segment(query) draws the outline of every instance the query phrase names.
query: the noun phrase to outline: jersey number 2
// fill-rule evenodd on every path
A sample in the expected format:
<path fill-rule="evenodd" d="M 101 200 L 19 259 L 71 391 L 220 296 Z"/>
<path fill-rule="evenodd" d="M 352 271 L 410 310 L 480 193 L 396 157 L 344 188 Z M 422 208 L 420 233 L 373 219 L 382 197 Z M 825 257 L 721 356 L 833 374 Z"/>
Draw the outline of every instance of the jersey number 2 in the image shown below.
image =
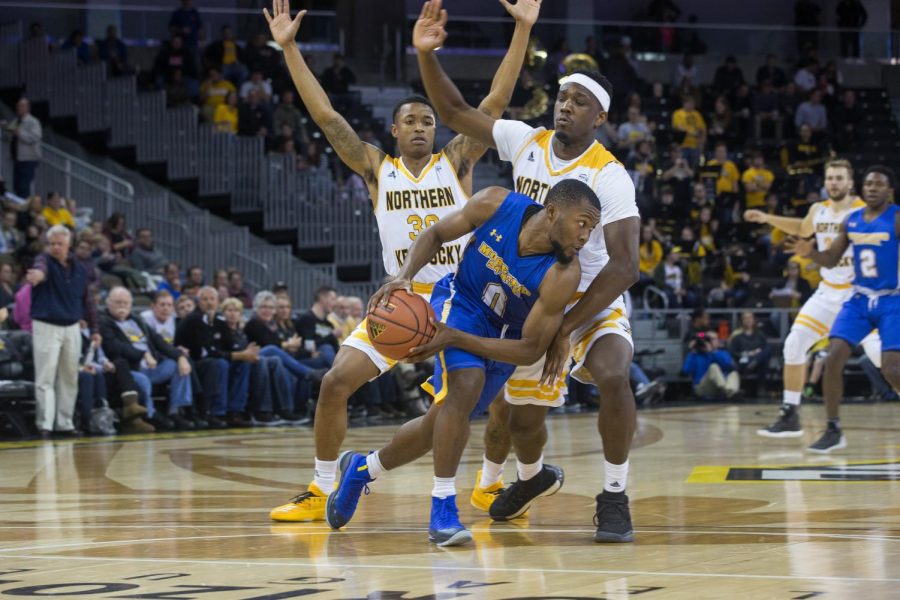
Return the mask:
<path fill-rule="evenodd" d="M 505 312 L 507 303 L 507 296 L 501 285 L 494 283 L 490 283 L 485 286 L 482 298 L 484 303 L 495 313 L 502 318 Z"/>
<path fill-rule="evenodd" d="M 439 216 L 432 214 L 424 216 L 424 222 L 423 219 L 417 215 L 410 215 L 407 220 L 408 224 L 412 225 L 413 231 L 408 234 L 411 240 L 415 241 L 418 235 L 425 229 L 432 226 L 439 221 Z"/>
<path fill-rule="evenodd" d="M 876 255 L 874 251 L 870 249 L 863 249 L 860 253 L 860 269 L 864 278 L 878 278 L 878 273 Z"/>

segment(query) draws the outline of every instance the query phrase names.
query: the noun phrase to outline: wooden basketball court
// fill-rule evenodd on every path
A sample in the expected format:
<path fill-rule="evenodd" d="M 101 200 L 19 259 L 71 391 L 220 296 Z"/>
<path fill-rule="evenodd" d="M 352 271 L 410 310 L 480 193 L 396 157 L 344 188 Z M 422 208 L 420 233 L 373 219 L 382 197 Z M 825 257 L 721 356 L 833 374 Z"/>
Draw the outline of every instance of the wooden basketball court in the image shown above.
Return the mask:
<path fill-rule="evenodd" d="M 497 525 L 467 505 L 480 457 L 481 422 L 477 423 L 459 476 L 461 516 L 476 536 L 475 546 L 439 550 L 426 542 L 432 465 L 428 459 L 384 476 L 360 502 L 360 511 L 347 529 L 332 533 L 324 523 L 278 524 L 268 520 L 268 510 L 301 490 L 311 476 L 312 438 L 310 429 L 250 430 L 46 443 L 0 444 L 0 596 L 119 598 L 215 598 L 271 600 L 291 598 L 433 599 L 456 598 L 773 598 L 900 598 L 900 405 L 846 406 L 843 417 L 850 447 L 827 458 L 804 453 L 823 423 L 821 406 L 804 406 L 805 439 L 776 441 L 756 437 L 754 430 L 772 421 L 775 406 L 720 406 L 639 412 L 640 425 L 629 487 L 637 543 L 625 545 L 594 544 L 592 518 L 602 470 L 595 414 L 553 417 L 547 461 L 565 468 L 566 484 L 560 493 L 535 505 L 527 519 Z M 350 430 L 346 447 L 366 450 L 379 446 L 395 428 L 391 425 Z M 509 462 L 507 478 L 514 477 L 514 464 Z"/>

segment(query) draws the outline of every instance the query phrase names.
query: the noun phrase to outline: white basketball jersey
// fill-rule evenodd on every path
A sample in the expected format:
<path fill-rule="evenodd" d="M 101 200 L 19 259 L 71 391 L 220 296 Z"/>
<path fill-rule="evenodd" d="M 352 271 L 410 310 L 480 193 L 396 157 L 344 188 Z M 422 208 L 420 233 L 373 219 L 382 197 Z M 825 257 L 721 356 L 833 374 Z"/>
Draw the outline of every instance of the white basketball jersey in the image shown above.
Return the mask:
<path fill-rule="evenodd" d="M 600 224 L 593 231 L 588 242 L 579 253 L 582 277 L 578 290 L 584 292 L 609 260 L 603 232 L 603 226 L 628 217 L 639 217 L 633 183 L 624 168 L 609 151 L 596 141 L 580 156 L 570 161 L 561 161 L 552 154 L 551 141 L 554 132 L 541 128 L 532 128 L 520 122 L 500 120 L 495 123 L 493 134 L 501 159 L 512 162 L 515 190 L 530 197 L 539 203 L 543 203 L 550 188 L 563 179 L 577 179 L 589 185 L 597 195 L 601 204 Z"/>
<path fill-rule="evenodd" d="M 865 206 L 865 202 L 858 198 L 842 210 L 835 209 L 835 203 L 829 199 L 816 204 L 813 220 L 817 249 L 821 251 L 827 250 L 838 236 L 841 225 L 849 213 Z M 854 273 L 852 261 L 853 251 L 849 246 L 836 267 L 830 268 L 821 268 L 820 273 L 824 282 L 834 287 L 849 287 L 854 279 Z"/>
<path fill-rule="evenodd" d="M 452 212 L 461 209 L 468 199 L 450 162 L 443 153 L 433 155 L 418 177 L 414 177 L 405 166 L 401 158 L 386 156 L 379 168 L 378 175 L 378 196 L 374 208 L 383 250 L 384 268 L 389 275 L 396 276 L 406 259 L 409 248 L 420 233 Z M 435 258 L 416 275 L 415 281 L 431 285 L 456 270 L 469 236 L 444 244 Z"/>

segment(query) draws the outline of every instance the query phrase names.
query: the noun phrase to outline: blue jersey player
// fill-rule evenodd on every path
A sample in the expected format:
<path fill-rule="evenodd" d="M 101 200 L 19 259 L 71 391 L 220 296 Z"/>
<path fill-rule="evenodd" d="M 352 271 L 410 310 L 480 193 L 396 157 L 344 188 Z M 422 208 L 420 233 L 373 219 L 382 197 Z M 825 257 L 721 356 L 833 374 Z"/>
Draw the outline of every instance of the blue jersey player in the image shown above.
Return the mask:
<path fill-rule="evenodd" d="M 471 533 L 460 524 L 456 503 L 455 474 L 469 435 L 469 417 L 485 410 L 517 366 L 531 364 L 544 355 L 561 324 L 566 305 L 576 293 L 581 273 L 576 255 L 600 220 L 600 201 L 589 186 L 575 179 L 559 182 L 548 193 L 544 207 L 523 195 L 493 186 L 477 193 L 463 209 L 442 219 L 417 238 L 397 279 L 386 285 L 373 296 L 372 303 L 385 302 L 392 290 L 409 286 L 415 274 L 434 257 L 444 243 L 472 234 L 457 272 L 446 277 L 434 287 L 431 302 L 439 318 L 435 338 L 424 346 L 413 349 L 407 359 L 414 362 L 437 353 L 434 376 L 430 382 L 435 401 L 428 413 L 403 425 L 387 446 L 367 456 L 348 452 L 341 456 L 339 487 L 327 500 L 326 521 L 336 529 L 350 521 L 365 485 L 384 472 L 415 460 L 433 449 L 434 479 L 429 540 L 443 547 L 471 542 Z M 541 473 L 542 495 L 552 494 L 562 486 L 562 471 L 541 462 L 531 465 Z"/>
<path fill-rule="evenodd" d="M 796 253 L 810 258 L 821 266 L 829 268 L 835 266 L 851 243 L 853 248 L 854 284 L 855 293 L 844 305 L 831 329 L 829 354 L 826 362 L 823 386 L 828 420 L 826 432 L 807 450 L 821 454 L 846 447 L 847 443 L 839 424 L 839 408 L 843 393 L 843 369 L 853 348 L 875 328 L 879 331 L 882 341 L 882 374 L 895 389 L 900 389 L 900 251 L 900 208 L 892 202 L 897 177 L 889 167 L 877 165 L 869 168 L 864 177 L 862 194 L 867 206 L 849 214 L 832 246 L 823 252 L 816 251 L 812 241 L 798 240 L 788 243 Z"/>

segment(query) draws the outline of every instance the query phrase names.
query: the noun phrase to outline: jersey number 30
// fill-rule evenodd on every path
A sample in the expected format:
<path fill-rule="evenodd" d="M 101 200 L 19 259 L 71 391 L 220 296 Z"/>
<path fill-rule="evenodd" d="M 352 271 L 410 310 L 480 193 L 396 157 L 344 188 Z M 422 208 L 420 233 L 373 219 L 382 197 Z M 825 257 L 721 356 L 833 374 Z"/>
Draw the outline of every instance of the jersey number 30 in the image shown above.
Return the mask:
<path fill-rule="evenodd" d="M 870 249 L 864 249 L 860 251 L 860 270 L 864 278 L 877 278 L 878 276 L 877 261 L 875 251 Z"/>
<path fill-rule="evenodd" d="M 507 303 L 507 296 L 502 286 L 496 283 L 490 283 L 485 286 L 482 298 L 484 303 L 495 313 L 502 318 L 505 312 Z"/>
<path fill-rule="evenodd" d="M 411 240 L 415 241 L 418 235 L 425 229 L 432 226 L 439 221 L 439 216 L 432 214 L 424 216 L 424 220 L 417 215 L 410 215 L 406 221 L 412 226 L 413 231 L 408 234 Z"/>

